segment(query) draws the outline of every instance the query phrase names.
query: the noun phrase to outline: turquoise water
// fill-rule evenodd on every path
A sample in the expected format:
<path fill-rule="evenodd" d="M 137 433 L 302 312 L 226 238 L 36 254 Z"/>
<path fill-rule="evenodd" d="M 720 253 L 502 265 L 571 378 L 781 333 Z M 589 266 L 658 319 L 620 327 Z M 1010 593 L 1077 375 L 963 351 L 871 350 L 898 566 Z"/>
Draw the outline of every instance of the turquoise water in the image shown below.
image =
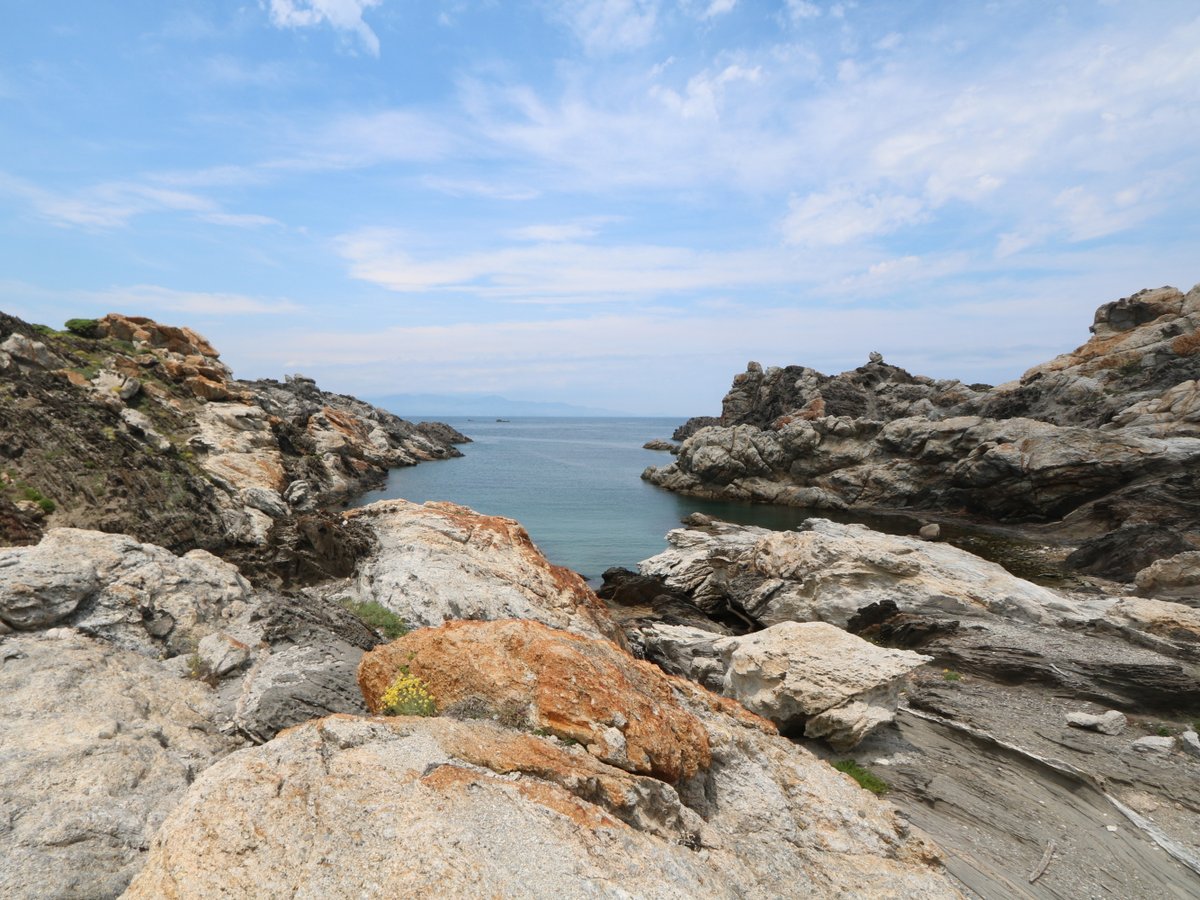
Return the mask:
<path fill-rule="evenodd" d="M 636 563 L 665 549 L 665 533 L 695 510 L 733 521 L 779 529 L 793 528 L 813 513 L 785 507 L 713 502 L 679 496 L 641 481 L 640 474 L 647 465 L 666 465 L 673 459 L 668 453 L 641 449 L 650 438 L 669 438 L 682 419 L 619 418 L 516 418 L 504 423 L 476 417 L 445 419 L 475 441 L 460 447 L 465 457 L 393 470 L 384 489 L 366 494 L 355 505 L 386 498 L 402 498 L 418 502 L 447 499 L 487 514 L 519 519 L 546 557 L 595 581 L 608 566 L 636 567 Z"/>
<path fill-rule="evenodd" d="M 448 500 L 485 513 L 519 520 L 548 559 L 579 572 L 595 584 L 608 566 L 635 568 L 637 563 L 666 549 L 665 532 L 679 526 L 680 518 L 697 511 L 729 521 L 780 530 L 793 529 L 812 515 L 848 522 L 861 522 L 883 533 L 914 534 L 919 523 L 911 517 L 711 501 L 681 496 L 645 483 L 639 478 L 646 465 L 666 465 L 673 459 L 667 452 L 642 450 L 642 444 L 652 438 L 668 438 L 682 420 L 645 418 L 515 418 L 502 422 L 484 418 L 451 417 L 444 420 L 475 440 L 461 447 L 465 457 L 393 470 L 384 489 L 364 494 L 354 506 L 386 498 L 403 498 L 417 502 Z M 1053 584 L 1064 576 L 1057 562 L 1047 559 L 1039 546 L 961 526 L 942 526 L 945 540 L 1001 564 L 1018 576 Z"/>

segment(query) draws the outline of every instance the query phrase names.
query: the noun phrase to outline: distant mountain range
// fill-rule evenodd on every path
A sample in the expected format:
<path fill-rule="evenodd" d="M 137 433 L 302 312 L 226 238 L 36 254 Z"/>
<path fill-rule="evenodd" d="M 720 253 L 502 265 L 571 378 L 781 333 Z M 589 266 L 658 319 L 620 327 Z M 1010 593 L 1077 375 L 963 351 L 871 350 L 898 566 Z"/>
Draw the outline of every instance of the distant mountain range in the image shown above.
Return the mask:
<path fill-rule="evenodd" d="M 633 415 L 625 411 L 591 407 L 564 403 L 515 400 L 495 395 L 469 394 L 394 394 L 364 398 L 369 402 L 407 419 L 437 416 L 550 416 L 573 417 L 625 417 Z"/>

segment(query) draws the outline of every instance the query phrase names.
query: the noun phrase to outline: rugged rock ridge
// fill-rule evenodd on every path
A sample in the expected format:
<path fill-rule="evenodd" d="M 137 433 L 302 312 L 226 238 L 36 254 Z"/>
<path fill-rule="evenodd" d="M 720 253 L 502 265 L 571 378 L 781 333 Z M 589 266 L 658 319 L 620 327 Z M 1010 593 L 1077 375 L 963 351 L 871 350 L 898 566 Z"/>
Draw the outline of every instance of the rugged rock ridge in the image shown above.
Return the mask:
<path fill-rule="evenodd" d="M 640 574 L 606 572 L 607 587 L 632 647 L 665 670 L 736 699 L 789 733 L 823 739 L 807 745 L 819 753 L 848 752 L 891 785 L 890 799 L 948 850 L 948 871 L 979 896 L 1191 896 L 1200 882 L 1199 796 L 1200 759 L 1190 751 L 1200 700 L 1200 616 L 1186 566 L 1158 563 L 1140 580 L 1139 591 L 1161 581 L 1173 585 L 1183 603 L 1129 596 L 1130 589 L 1103 581 L 1066 591 L 1037 586 L 956 547 L 815 518 L 790 533 L 735 525 L 695 514 L 668 535 L 669 549 L 639 564 Z M 1121 727 L 1082 733 L 1072 723 L 1120 721 Z M 751 633 L 730 635 L 726 625 L 740 620 Z M 1115 854 L 1125 860 L 1119 868 L 1106 865 Z M 662 610 L 669 622 L 643 610 Z"/>
<path fill-rule="evenodd" d="M 1048 523 L 1044 531 L 1072 540 L 1092 540 L 1119 529 L 1153 525 L 1185 537 L 1189 550 L 1200 543 L 1200 288 L 1185 295 L 1172 287 L 1145 291 L 1100 307 L 1087 344 L 1026 372 L 1019 381 L 992 388 L 914 376 L 874 356 L 864 367 L 832 377 L 801 367 L 762 369 L 756 362 L 737 378 L 725 399 L 719 425 L 699 428 L 687 437 L 671 465 L 648 468 L 642 477 L 665 488 L 699 496 L 768 502 L 828 509 L 919 510 L 938 515 L 1006 522 Z M 1144 528 L 1127 536 L 1148 551 L 1116 574 L 1129 578 L 1155 557 L 1152 537 Z"/>
<path fill-rule="evenodd" d="M 329 501 L 380 481 L 390 467 L 459 455 L 453 444 L 468 439 L 444 425 L 417 426 L 352 398 L 320 391 L 311 380 L 295 375 L 284 382 L 238 382 L 213 347 L 195 331 L 113 313 L 96 321 L 72 320 L 72 330 L 57 332 L 0 314 L 0 450 L 4 460 L 0 488 L 0 543 L 29 543 L 49 525 L 93 528 L 130 535 L 181 552 L 196 548 L 241 554 L 251 574 L 273 571 L 296 578 L 345 573 L 345 556 L 358 552 L 352 537 L 340 541 L 336 522 L 307 522 Z"/>

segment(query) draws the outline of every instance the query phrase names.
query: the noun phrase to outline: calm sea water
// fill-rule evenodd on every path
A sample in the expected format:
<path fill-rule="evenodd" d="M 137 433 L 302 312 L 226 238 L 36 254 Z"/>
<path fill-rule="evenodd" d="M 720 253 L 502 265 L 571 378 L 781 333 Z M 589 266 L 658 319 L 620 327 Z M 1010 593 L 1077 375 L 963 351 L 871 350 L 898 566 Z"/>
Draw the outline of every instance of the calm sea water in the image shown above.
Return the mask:
<path fill-rule="evenodd" d="M 681 419 L 623 418 L 515 418 L 504 423 L 476 417 L 444 419 L 475 441 L 460 447 L 465 457 L 393 470 L 384 489 L 366 494 L 356 502 L 361 505 L 385 498 L 402 498 L 414 501 L 446 500 L 465 505 L 482 513 L 519 519 L 546 557 L 595 581 L 608 566 L 636 567 L 636 563 L 665 549 L 665 534 L 691 512 L 700 511 L 732 521 L 780 529 L 793 528 L 812 513 L 783 507 L 713 502 L 679 496 L 641 481 L 640 474 L 647 465 L 667 465 L 673 458 L 665 452 L 642 450 L 642 444 L 653 437 L 669 438 Z"/>
<path fill-rule="evenodd" d="M 475 441 L 460 447 L 465 457 L 393 470 L 384 489 L 361 496 L 355 506 L 386 498 L 402 498 L 418 502 L 447 499 L 484 513 L 518 519 L 550 561 L 577 571 L 595 584 L 608 566 L 635 568 L 637 563 L 666 549 L 665 535 L 691 512 L 702 512 L 728 521 L 790 531 L 813 515 L 845 522 L 862 522 L 879 531 L 913 535 L 920 522 L 904 515 L 873 516 L 868 514 L 713 501 L 681 496 L 642 482 L 640 475 L 647 465 L 666 465 L 673 459 L 667 452 L 642 450 L 642 444 L 653 437 L 668 438 L 682 420 L 647 418 L 517 418 L 501 422 L 485 418 L 443 418 Z M 1000 564 L 1019 576 L 1051 585 L 1066 576 L 1056 559 L 1048 559 L 1039 545 L 970 528 L 943 525 L 945 540 Z"/>

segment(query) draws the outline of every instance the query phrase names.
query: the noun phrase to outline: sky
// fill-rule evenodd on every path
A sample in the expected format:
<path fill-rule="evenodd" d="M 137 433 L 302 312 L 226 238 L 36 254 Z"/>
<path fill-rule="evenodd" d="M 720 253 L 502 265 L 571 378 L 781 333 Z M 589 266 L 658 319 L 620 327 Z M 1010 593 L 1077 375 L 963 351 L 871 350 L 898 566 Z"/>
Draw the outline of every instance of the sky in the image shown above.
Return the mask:
<path fill-rule="evenodd" d="M 211 340 L 240 378 L 309 374 L 327 389 L 370 396 L 400 393 L 484 393 L 658 415 L 715 415 L 732 378 L 749 360 L 838 372 L 863 364 L 871 350 L 921 375 L 996 383 L 1084 342 L 1095 307 L 1143 288 L 1200 282 L 1200 8 L 1195 1 L 860 0 L 62 0 L 8 5 L 0 35 L 0 309 L 46 325 L 115 311 L 193 327 Z"/>

